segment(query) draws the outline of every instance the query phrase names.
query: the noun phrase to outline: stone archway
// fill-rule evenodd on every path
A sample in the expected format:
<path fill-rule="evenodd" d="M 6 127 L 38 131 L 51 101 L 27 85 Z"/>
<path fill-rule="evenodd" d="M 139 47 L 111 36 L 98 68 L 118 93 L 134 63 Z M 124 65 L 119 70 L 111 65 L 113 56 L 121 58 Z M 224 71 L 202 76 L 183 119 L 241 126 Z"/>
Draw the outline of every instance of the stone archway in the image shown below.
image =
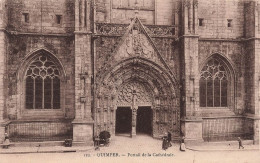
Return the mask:
<path fill-rule="evenodd" d="M 123 133 L 123 134 L 127 133 L 131 135 L 132 127 L 132 111 L 130 107 L 118 107 L 116 111 L 115 126 L 115 133 L 118 134 Z"/>
<path fill-rule="evenodd" d="M 152 135 L 152 130 L 153 132 L 152 128 L 153 124 L 152 125 L 153 117 L 153 112 L 151 108 L 151 106 L 138 106 L 136 121 L 136 132 L 137 134 L 141 134 Z"/>
<path fill-rule="evenodd" d="M 149 88 L 148 83 L 141 81 L 134 77 L 135 78 L 130 79 L 129 81 L 123 82 L 117 94 L 117 98 L 116 105 L 117 107 L 122 106 L 130 106 L 130 107 L 132 110 L 132 125 L 131 136 L 135 136 L 136 135 L 136 131 L 137 111 L 139 107 L 140 106 L 152 106 L 153 104 L 152 105 L 153 92 L 148 90 L 150 89 Z"/>
<path fill-rule="evenodd" d="M 95 121 L 95 134 L 98 134 L 100 131 L 105 130 L 110 131 L 114 136 L 115 132 L 116 108 L 126 106 L 132 108 L 132 136 L 136 135 L 136 119 L 137 109 L 141 106 L 150 106 L 152 110 L 152 137 L 160 137 L 165 131 L 171 131 L 173 136 L 179 136 L 180 132 L 180 114 L 178 89 L 176 89 L 176 84 L 173 78 L 168 73 L 168 72 L 154 63 L 141 58 L 130 58 L 120 63 L 112 69 L 100 75 L 96 86 Z"/>

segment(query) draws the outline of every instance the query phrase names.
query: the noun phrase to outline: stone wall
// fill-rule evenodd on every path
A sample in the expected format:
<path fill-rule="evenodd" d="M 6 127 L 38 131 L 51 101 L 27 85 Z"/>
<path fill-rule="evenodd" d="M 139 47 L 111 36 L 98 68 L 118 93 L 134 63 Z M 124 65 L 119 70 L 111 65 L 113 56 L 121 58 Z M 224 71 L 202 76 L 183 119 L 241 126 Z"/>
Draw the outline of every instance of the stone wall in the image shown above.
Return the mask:
<path fill-rule="evenodd" d="M 201 19 L 205 19 L 203 20 L 203 24 L 202 26 L 198 26 L 198 33 L 200 37 L 207 38 L 238 38 L 243 36 L 244 34 L 244 3 L 238 0 L 224 0 L 214 1 L 202 0 L 198 0 L 198 18 Z M 231 26 L 231 27 L 226 26 L 228 25 L 228 19 L 232 19 Z"/>
<path fill-rule="evenodd" d="M 260 40 L 258 39 L 256 40 L 255 41 L 255 45 L 254 49 L 255 53 L 255 63 L 254 67 L 255 71 L 255 79 L 254 77 L 255 86 L 253 87 L 255 90 L 255 108 L 253 113 L 256 115 L 260 115 L 260 101 L 259 103 L 260 97 L 260 81 L 259 83 L 260 75 L 260 55 L 259 57 L 260 51 Z"/>
<path fill-rule="evenodd" d="M 173 3 L 177 0 L 155 0 L 156 4 L 156 18 L 155 16 L 156 21 L 155 25 L 170 25 L 174 24 L 174 16 L 173 12 L 175 7 L 177 7 L 178 3 Z"/>
<path fill-rule="evenodd" d="M 236 137 L 241 137 L 244 139 L 252 139 L 253 133 L 253 123 L 246 119 L 241 117 L 234 117 L 232 118 L 207 118 L 203 119 L 203 137 L 204 141 L 216 141 L 231 140 L 235 140 L 238 138 Z"/>
<path fill-rule="evenodd" d="M 245 65 L 245 78 L 247 79 L 245 85 L 245 94 L 246 92 L 245 101 L 245 109 L 247 109 L 247 112 L 252 113 L 254 113 L 255 103 L 255 93 L 254 82 L 255 78 L 254 76 L 255 68 L 251 65 L 255 65 L 255 57 L 254 52 L 255 44 L 253 40 L 252 40 L 245 43 L 245 48 L 246 52 L 245 59 L 247 62 Z"/>
<path fill-rule="evenodd" d="M 8 1 L 8 19 L 9 21 L 7 30 L 10 30 L 24 32 L 29 32 L 50 33 L 65 33 L 74 31 L 74 0 L 12 0 Z M 59 23 L 58 25 L 56 15 L 60 15 L 62 16 L 60 25 Z M 25 22 L 24 14 L 28 14 L 28 22 Z"/>
<path fill-rule="evenodd" d="M 59 140 L 68 138 L 72 138 L 72 125 L 70 121 L 68 122 L 53 122 L 45 121 L 47 122 L 42 121 L 44 122 L 14 122 L 8 125 L 8 133 L 10 137 L 11 141 L 42 141 L 47 140 L 45 141 L 55 140 Z"/>
<path fill-rule="evenodd" d="M 245 87 L 246 91 L 246 100 L 245 98 L 246 104 L 246 108 L 248 113 L 259 115 L 259 110 L 256 108 L 259 108 L 259 101 L 260 97 L 259 92 L 259 76 L 260 72 L 259 67 L 259 59 L 260 59 L 258 55 L 260 51 L 260 44 L 259 40 L 247 40 L 249 41 L 245 42 L 246 55 L 246 59 L 247 63 L 245 64 L 246 72 L 246 83 Z"/>
<path fill-rule="evenodd" d="M 97 4 L 96 11 L 96 16 L 97 22 L 101 22 L 125 24 L 129 24 L 130 20 L 135 16 L 135 0 L 97 0 L 96 3 Z M 139 9 L 139 13 L 138 15 L 143 24 L 169 25 L 173 25 L 174 20 L 173 16 L 174 6 L 178 4 L 171 0 L 139 0 L 137 6 Z"/>
<path fill-rule="evenodd" d="M 8 38 L 4 29 L 6 27 L 7 23 L 7 9 L 6 0 L 2 0 L 1 2 L 0 0 L 0 52 L 1 56 L 0 57 L 0 142 L 1 144 L 4 140 L 5 125 L 3 124 L 6 113 L 5 104 L 5 93 L 6 83 L 4 82 L 6 74 L 6 66 L 5 68 L 6 62 L 6 53 L 8 44 Z"/>
<path fill-rule="evenodd" d="M 0 24 L 0 28 L 5 28 L 8 22 L 8 18 L 7 13 L 8 15 L 7 8 L 8 10 L 7 0 L 2 0 L 0 4 L 0 21 L 1 19 Z"/>

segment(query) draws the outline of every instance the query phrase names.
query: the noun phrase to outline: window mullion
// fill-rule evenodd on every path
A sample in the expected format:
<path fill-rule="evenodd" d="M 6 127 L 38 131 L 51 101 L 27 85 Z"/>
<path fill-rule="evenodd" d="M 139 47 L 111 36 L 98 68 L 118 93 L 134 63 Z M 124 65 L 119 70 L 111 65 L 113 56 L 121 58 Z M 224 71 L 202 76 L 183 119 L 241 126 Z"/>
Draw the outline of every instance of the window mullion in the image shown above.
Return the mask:
<path fill-rule="evenodd" d="M 43 82 L 42 83 L 42 109 L 46 109 L 44 107 L 44 79 L 42 77 Z"/>
<path fill-rule="evenodd" d="M 35 78 L 33 78 L 33 109 L 35 109 L 35 89 L 36 91 L 35 82 Z"/>
<path fill-rule="evenodd" d="M 221 83 L 222 85 L 222 80 L 220 80 L 220 107 L 222 107 L 221 96 L 222 98 L 222 87 Z"/>
<path fill-rule="evenodd" d="M 208 80 L 206 78 L 206 106 L 208 106 Z"/>
<path fill-rule="evenodd" d="M 214 84 L 215 78 L 213 78 L 212 81 L 212 92 L 213 98 L 212 96 L 213 100 L 212 98 L 213 103 L 213 107 L 215 107 L 215 102 L 214 104 L 215 99 L 214 98 L 215 94 L 215 90 L 213 89 L 215 89 Z"/>
<path fill-rule="evenodd" d="M 53 109 L 53 96 L 54 98 L 53 93 L 54 92 L 53 85 L 53 78 L 51 78 L 51 109 Z"/>

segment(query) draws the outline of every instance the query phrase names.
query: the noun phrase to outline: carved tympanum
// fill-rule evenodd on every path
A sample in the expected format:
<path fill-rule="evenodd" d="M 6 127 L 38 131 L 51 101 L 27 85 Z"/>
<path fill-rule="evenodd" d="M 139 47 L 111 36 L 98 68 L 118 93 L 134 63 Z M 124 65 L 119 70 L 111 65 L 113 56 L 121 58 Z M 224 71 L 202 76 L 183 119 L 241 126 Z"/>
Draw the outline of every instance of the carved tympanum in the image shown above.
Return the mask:
<path fill-rule="evenodd" d="M 140 84 L 136 82 L 130 82 L 132 83 L 128 83 L 123 86 L 118 94 L 117 104 L 120 105 L 132 105 L 133 103 L 137 105 L 146 104 L 151 104 L 151 95 L 149 95 L 143 85 Z"/>

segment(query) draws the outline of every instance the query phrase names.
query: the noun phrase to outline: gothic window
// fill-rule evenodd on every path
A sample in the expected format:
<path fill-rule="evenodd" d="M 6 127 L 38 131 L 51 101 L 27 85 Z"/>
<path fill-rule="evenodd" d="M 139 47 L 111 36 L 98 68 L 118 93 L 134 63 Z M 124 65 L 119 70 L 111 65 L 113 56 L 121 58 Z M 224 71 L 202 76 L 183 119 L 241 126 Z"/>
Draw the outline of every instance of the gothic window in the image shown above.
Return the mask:
<path fill-rule="evenodd" d="M 25 83 L 25 105 L 26 109 L 59 109 L 60 107 L 60 72 L 58 68 L 54 62 L 49 57 L 44 55 L 41 55 L 32 61 L 28 68 L 26 72 Z"/>
<path fill-rule="evenodd" d="M 203 107 L 227 107 L 228 105 L 228 95 L 227 97 L 228 91 L 228 77 L 227 72 L 222 63 L 217 60 L 218 59 L 212 58 L 214 59 L 209 60 L 207 64 L 205 65 L 201 71 L 200 78 L 200 106 Z"/>

